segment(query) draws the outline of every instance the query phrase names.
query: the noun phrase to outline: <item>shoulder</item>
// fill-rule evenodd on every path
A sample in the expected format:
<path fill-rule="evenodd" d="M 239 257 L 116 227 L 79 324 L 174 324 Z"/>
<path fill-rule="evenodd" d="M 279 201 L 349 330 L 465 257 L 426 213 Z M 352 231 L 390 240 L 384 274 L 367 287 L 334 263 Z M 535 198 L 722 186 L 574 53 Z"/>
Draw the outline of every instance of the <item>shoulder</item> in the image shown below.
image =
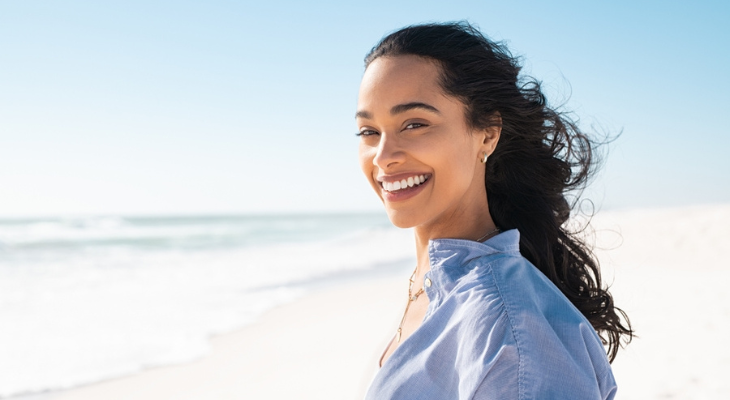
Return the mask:
<path fill-rule="evenodd" d="M 484 315 L 497 313 L 499 317 L 490 319 L 498 324 L 480 327 L 491 337 L 505 336 L 490 353 L 496 354 L 505 350 L 504 346 L 514 346 L 515 365 L 518 376 L 519 398 L 560 398 L 569 394 L 571 398 L 606 398 L 607 394 L 615 390 L 615 384 L 601 340 L 588 321 L 553 284 L 533 265 L 521 255 L 501 254 L 471 260 L 471 273 L 463 275 L 455 287 L 454 296 L 468 297 L 467 292 L 472 292 L 473 300 L 467 303 L 476 320 L 483 320 Z M 495 368 L 485 371 L 483 381 L 498 382 L 505 378 L 498 375 L 502 368 Z M 491 343 L 487 340 L 481 344 L 491 348 Z"/>

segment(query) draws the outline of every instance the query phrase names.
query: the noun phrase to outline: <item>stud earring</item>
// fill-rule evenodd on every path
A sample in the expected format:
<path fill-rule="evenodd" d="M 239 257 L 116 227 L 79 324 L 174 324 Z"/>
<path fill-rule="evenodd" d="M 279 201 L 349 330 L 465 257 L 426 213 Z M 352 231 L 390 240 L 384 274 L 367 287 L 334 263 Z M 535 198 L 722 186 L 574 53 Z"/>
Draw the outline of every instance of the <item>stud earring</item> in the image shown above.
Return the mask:
<path fill-rule="evenodd" d="M 483 154 L 483 158 L 479 161 L 481 161 L 481 163 L 486 164 L 488 159 L 488 155 L 485 151 Z"/>

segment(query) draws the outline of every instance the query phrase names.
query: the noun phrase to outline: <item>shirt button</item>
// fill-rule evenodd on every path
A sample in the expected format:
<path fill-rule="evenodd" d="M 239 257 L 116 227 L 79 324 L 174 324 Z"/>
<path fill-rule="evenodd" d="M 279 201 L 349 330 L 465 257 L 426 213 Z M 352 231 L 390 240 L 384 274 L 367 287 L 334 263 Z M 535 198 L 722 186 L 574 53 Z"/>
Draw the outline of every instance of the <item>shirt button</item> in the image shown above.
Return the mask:
<path fill-rule="evenodd" d="M 426 278 L 424 283 L 426 287 L 431 287 L 432 283 L 430 279 L 428 278 Z"/>

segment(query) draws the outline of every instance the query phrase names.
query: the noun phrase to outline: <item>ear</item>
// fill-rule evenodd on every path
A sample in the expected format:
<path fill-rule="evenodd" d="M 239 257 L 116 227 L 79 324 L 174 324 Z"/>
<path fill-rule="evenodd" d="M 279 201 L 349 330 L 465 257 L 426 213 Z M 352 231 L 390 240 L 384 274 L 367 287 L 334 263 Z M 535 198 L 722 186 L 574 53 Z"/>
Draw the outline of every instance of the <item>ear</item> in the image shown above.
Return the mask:
<path fill-rule="evenodd" d="M 493 153 L 499 140 L 501 134 L 502 122 L 501 115 L 499 112 L 495 112 L 491 119 L 492 121 L 490 125 L 479 132 L 480 137 L 482 140 L 480 152 L 486 152 L 489 156 Z"/>

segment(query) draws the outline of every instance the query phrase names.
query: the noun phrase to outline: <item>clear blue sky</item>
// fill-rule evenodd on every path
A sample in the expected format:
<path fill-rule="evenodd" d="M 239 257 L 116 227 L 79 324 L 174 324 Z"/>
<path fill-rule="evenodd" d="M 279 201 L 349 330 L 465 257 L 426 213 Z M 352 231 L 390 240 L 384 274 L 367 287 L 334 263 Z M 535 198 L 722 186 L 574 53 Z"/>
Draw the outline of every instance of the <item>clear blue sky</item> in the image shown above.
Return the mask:
<path fill-rule="evenodd" d="M 728 2 L 466 1 L 269 2 L 128 0 L 123 2 L 73 1 L 0 1 L 0 215 L 295 212 L 377 210 L 380 205 L 357 167 L 354 116 L 363 55 L 385 34 L 405 25 L 428 21 L 469 20 L 494 39 L 506 41 L 513 52 L 524 57 L 525 71 L 542 80 L 556 104 L 566 98 L 586 129 L 596 123 L 609 132 L 622 134 L 610 147 L 609 156 L 591 194 L 602 209 L 730 202 L 730 131 L 726 122 L 730 107 L 730 7 Z"/>

